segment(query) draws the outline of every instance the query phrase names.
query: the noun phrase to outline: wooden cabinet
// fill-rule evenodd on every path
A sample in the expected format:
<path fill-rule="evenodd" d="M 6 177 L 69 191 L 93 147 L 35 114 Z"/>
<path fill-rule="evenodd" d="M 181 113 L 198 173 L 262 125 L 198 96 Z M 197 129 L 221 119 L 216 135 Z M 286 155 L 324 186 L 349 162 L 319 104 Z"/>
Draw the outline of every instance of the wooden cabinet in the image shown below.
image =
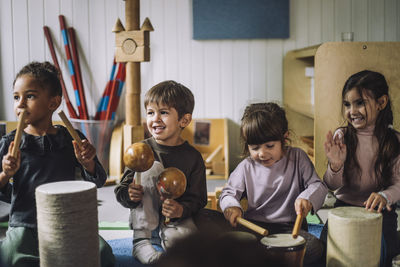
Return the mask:
<path fill-rule="evenodd" d="M 227 179 L 229 175 L 229 146 L 230 148 L 228 129 L 228 119 L 213 119 L 193 119 L 191 123 L 182 131 L 182 138 L 187 141 L 201 153 L 205 162 L 207 175 L 207 179 Z"/>
<path fill-rule="evenodd" d="M 345 124 L 341 111 L 342 106 L 341 93 L 344 84 L 348 77 L 355 73 L 366 69 L 383 73 L 389 85 L 389 92 L 392 103 L 392 108 L 394 115 L 394 129 L 400 129 L 400 42 L 329 42 L 323 44 L 302 49 L 289 51 L 284 58 L 284 105 L 286 109 L 293 145 L 303 148 L 314 162 L 318 174 L 322 177 L 326 169 L 327 162 L 324 150 L 325 137 L 327 132 Z M 311 89 L 311 79 L 305 75 L 305 67 L 314 67 L 314 93 Z"/>

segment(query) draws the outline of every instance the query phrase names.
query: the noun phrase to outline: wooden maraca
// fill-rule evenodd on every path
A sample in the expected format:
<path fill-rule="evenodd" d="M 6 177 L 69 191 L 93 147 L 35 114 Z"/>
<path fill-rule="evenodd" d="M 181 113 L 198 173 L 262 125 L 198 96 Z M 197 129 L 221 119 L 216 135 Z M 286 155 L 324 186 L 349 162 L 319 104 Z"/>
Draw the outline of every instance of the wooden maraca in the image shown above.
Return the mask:
<path fill-rule="evenodd" d="M 136 178 L 135 180 L 136 184 L 141 184 L 141 172 L 149 170 L 152 166 L 154 162 L 154 155 L 152 150 L 150 146 L 144 143 L 138 142 L 139 143 L 134 143 L 127 148 L 125 152 L 123 157 L 124 163 L 127 167 L 136 173 Z"/>
<path fill-rule="evenodd" d="M 177 168 L 173 167 L 166 168 L 159 176 L 157 183 L 157 188 L 160 194 L 166 199 L 174 199 L 178 198 L 185 192 L 187 183 L 186 176 L 182 171 Z M 165 221 L 166 224 L 170 222 L 168 216 Z"/>

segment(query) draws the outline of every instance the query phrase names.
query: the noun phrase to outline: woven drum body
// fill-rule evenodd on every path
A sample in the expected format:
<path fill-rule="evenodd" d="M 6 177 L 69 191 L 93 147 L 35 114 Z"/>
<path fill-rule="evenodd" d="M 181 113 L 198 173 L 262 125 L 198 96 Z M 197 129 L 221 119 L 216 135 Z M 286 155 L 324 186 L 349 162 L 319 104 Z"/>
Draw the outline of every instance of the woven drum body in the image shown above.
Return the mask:
<path fill-rule="evenodd" d="M 382 216 L 380 213 L 368 211 L 360 207 L 340 207 L 331 210 L 328 215 L 328 233 L 327 256 L 326 262 L 329 267 L 343 266 L 350 267 L 360 267 L 379 266 L 381 248 Z"/>
<path fill-rule="evenodd" d="M 44 184 L 36 188 L 35 194 L 36 198 L 38 229 L 40 264 L 41 267 L 77 267 L 81 266 L 90 267 L 100 267 L 98 227 L 97 192 L 95 184 L 90 182 L 80 181 L 66 181 Z"/>

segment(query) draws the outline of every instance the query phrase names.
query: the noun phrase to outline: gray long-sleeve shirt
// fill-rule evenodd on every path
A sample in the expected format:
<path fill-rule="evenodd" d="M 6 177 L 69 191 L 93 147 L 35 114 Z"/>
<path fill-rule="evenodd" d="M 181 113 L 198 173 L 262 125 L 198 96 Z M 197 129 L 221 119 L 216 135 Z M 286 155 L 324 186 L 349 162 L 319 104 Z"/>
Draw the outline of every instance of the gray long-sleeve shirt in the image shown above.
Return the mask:
<path fill-rule="evenodd" d="M 249 157 L 243 160 L 231 174 L 229 178 L 228 184 L 223 190 L 220 197 L 220 205 L 222 210 L 233 206 L 240 207 L 240 200 L 243 194 L 246 194 L 248 202 L 248 208 L 244 215 L 245 218 L 251 219 L 262 222 L 273 223 L 281 223 L 294 222 L 296 218 L 296 214 L 294 206 L 295 200 L 298 198 L 308 199 L 316 212 L 323 204 L 327 191 L 326 185 L 321 180 L 316 173 L 312 163 L 304 151 L 298 148 L 289 147 L 283 157 L 271 167 L 266 167 L 255 161 Z"/>

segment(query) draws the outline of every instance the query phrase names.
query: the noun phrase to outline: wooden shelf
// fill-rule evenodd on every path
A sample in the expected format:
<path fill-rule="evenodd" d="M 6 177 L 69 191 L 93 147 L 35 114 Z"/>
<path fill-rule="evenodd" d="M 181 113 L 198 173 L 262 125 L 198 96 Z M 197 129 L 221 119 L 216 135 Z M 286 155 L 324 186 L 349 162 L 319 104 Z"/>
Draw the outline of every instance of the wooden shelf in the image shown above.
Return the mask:
<path fill-rule="evenodd" d="M 289 103 L 286 106 L 286 107 L 311 119 L 314 119 L 314 106 L 312 105 L 300 105 L 294 106 Z"/>
<path fill-rule="evenodd" d="M 193 119 L 189 126 L 185 128 L 182 134 L 182 138 L 186 140 L 198 150 L 202 155 L 204 160 L 211 156 L 212 160 L 208 163 L 206 163 L 206 167 L 213 173 L 207 174 L 207 179 L 227 179 L 229 175 L 229 156 L 228 123 L 227 119 Z M 199 134 L 200 128 L 196 130 L 196 125 L 198 127 L 203 126 L 205 131 L 204 138 L 197 138 L 198 140 L 196 143 L 196 132 Z M 205 140 L 204 144 L 200 143 L 201 140 Z"/>
<path fill-rule="evenodd" d="M 298 59 L 310 58 L 314 58 L 316 52 L 320 45 L 314 45 L 316 46 L 312 46 L 301 49 L 293 50 L 292 52 L 294 53 L 294 57 Z"/>

